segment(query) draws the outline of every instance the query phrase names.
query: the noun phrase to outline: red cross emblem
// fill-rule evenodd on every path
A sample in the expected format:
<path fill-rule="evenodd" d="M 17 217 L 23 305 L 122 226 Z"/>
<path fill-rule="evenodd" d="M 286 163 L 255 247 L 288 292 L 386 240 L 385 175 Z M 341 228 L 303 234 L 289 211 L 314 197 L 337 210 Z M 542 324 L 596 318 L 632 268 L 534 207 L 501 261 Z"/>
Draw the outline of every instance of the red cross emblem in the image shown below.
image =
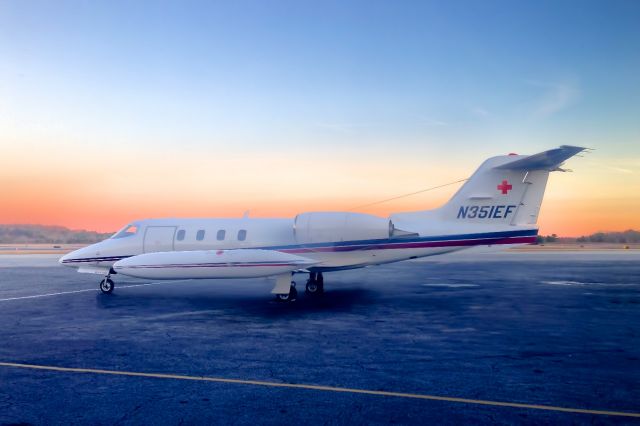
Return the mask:
<path fill-rule="evenodd" d="M 512 185 L 508 183 L 508 181 L 507 180 L 503 180 L 502 183 L 497 186 L 497 189 L 501 191 L 503 195 L 505 195 L 509 192 L 508 191 L 512 189 Z"/>

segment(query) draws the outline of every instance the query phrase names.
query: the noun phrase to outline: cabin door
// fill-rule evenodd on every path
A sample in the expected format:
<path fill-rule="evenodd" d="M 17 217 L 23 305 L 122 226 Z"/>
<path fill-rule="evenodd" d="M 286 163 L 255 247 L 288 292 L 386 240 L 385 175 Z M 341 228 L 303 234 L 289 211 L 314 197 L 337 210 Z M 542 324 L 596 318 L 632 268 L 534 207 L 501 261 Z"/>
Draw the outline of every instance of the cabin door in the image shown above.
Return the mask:
<path fill-rule="evenodd" d="M 177 227 L 169 226 L 151 226 L 146 228 L 143 246 L 144 253 L 173 251 L 174 235 Z"/>

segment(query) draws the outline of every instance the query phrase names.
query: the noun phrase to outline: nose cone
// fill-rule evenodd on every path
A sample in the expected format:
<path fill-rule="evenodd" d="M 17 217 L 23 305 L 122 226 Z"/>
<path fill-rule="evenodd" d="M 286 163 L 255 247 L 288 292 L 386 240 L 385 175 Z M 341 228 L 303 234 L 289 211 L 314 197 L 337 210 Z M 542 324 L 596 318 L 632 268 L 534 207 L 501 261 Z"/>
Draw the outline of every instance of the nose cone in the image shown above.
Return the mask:
<path fill-rule="evenodd" d="M 85 249 L 79 249 L 66 254 L 61 257 L 58 262 L 62 265 L 67 266 L 73 267 L 76 266 L 75 263 L 81 256 L 80 257 L 80 252 Z"/>
<path fill-rule="evenodd" d="M 94 258 L 99 252 L 98 243 L 70 252 L 63 256 L 59 259 L 59 263 L 65 266 L 73 267 L 77 267 L 82 264 L 87 262 L 90 258 Z"/>

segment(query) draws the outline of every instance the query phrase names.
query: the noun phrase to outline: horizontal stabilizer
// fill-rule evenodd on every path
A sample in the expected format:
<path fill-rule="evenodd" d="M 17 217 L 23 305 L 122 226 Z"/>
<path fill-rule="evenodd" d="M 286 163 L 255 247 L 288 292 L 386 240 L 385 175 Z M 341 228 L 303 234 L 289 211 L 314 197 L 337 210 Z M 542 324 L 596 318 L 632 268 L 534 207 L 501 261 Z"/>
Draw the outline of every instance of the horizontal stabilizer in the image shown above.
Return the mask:
<path fill-rule="evenodd" d="M 571 157 L 585 150 L 587 148 L 563 145 L 558 148 L 546 151 L 536 154 L 495 167 L 496 169 L 505 170 L 515 170 L 524 171 L 541 170 L 554 171 L 565 161 Z"/>

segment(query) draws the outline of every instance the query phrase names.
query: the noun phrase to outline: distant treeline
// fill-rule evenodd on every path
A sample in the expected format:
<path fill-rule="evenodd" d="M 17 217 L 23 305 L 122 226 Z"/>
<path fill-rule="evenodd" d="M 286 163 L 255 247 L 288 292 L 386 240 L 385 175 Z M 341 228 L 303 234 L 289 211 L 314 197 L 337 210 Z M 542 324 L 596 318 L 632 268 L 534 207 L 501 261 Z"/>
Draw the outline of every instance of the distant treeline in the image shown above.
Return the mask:
<path fill-rule="evenodd" d="M 576 242 L 593 242 L 600 243 L 598 242 L 611 243 L 640 243 L 640 232 L 633 230 L 628 230 L 621 232 L 600 232 L 592 234 L 588 236 L 582 236 L 576 239 Z"/>
<path fill-rule="evenodd" d="M 59 226 L 29 225 L 0 225 L 0 244 L 17 244 L 40 243 L 67 244 L 94 243 L 110 237 L 113 233 L 99 233 L 94 231 L 74 230 Z M 556 242 L 573 243 L 610 243 L 633 244 L 640 243 L 640 231 L 628 230 L 621 232 L 600 232 L 576 238 L 563 237 L 553 234 L 545 236 L 539 235 L 537 239 L 537 243 L 552 243 Z"/>
<path fill-rule="evenodd" d="M 92 231 L 78 230 L 71 230 L 67 228 L 59 226 L 29 225 L 0 225 L 0 244 L 17 244 L 40 243 L 66 244 L 83 243 L 92 243 L 100 241 L 110 237 L 113 233 L 100 233 Z"/>
<path fill-rule="evenodd" d="M 640 232 L 633 230 L 628 230 L 620 232 L 599 232 L 586 236 L 581 236 L 577 238 L 563 237 L 553 234 L 545 236 L 539 235 L 538 238 L 538 243 L 546 243 L 561 242 L 568 243 L 572 242 L 583 243 L 618 243 L 623 244 L 636 243 L 640 243 Z"/>

